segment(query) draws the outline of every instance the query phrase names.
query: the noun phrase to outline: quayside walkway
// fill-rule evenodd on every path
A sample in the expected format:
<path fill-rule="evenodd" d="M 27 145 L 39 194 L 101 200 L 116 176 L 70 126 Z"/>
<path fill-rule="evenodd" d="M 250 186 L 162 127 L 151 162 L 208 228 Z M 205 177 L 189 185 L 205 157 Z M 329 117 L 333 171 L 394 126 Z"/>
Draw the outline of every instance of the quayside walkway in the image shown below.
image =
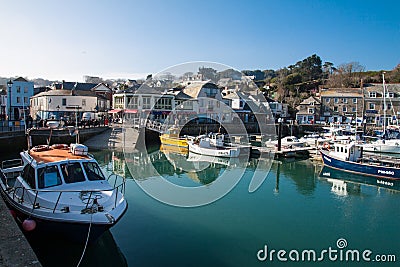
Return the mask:
<path fill-rule="evenodd" d="M 4 201 L 0 196 L 0 266 L 11 266 L 15 267 L 30 266 L 39 267 L 41 265 L 31 247 L 15 221 L 11 215 L 8 208 L 4 202 Z"/>

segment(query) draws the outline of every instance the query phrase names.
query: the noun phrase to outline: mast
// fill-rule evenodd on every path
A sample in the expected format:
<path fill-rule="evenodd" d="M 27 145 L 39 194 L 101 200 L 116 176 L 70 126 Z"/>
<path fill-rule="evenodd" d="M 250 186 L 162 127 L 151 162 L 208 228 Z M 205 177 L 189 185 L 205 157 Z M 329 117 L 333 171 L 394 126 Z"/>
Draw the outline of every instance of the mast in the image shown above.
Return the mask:
<path fill-rule="evenodd" d="M 384 79 L 385 72 L 382 73 L 383 85 L 383 109 L 384 113 L 383 128 L 383 139 L 385 139 L 386 129 L 386 94 L 385 77 Z"/>

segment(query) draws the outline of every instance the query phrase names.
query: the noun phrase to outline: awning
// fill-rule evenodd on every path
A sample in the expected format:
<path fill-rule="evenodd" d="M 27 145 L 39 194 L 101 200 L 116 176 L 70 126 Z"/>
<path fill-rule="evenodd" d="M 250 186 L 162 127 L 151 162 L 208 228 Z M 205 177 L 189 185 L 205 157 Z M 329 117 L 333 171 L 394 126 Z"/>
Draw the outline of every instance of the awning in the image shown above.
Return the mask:
<path fill-rule="evenodd" d="M 108 111 L 108 113 L 114 114 L 115 113 L 121 112 L 123 110 L 119 109 L 116 109 Z"/>
<path fill-rule="evenodd" d="M 139 111 L 136 109 L 126 109 L 125 108 L 124 113 L 128 113 L 135 114 Z"/>

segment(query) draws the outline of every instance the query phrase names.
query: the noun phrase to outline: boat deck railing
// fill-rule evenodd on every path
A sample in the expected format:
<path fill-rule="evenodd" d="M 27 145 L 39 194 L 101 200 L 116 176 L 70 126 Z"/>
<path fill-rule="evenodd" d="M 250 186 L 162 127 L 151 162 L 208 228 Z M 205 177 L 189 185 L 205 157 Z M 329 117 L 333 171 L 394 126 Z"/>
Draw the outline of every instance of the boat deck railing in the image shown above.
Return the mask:
<path fill-rule="evenodd" d="M 111 174 L 107 179 L 111 186 L 113 183 L 113 188 L 109 189 L 87 190 L 62 190 L 42 189 L 26 188 L 22 186 L 8 188 L 8 193 L 13 200 L 22 203 L 26 201 L 30 201 L 26 204 L 32 207 L 32 212 L 36 209 L 41 208 L 51 210 L 53 214 L 57 211 L 66 213 L 71 211 L 63 205 L 63 207 L 59 206 L 61 197 L 64 194 L 76 192 L 81 194 L 82 199 L 86 205 L 81 211 L 81 213 L 87 213 L 100 211 L 104 208 L 99 208 L 97 201 L 99 194 L 104 192 L 111 191 L 111 196 L 115 191 L 114 203 L 112 207 L 113 209 L 117 207 L 118 198 L 119 194 L 125 194 L 125 179 L 121 176 L 115 174 Z M 40 193 L 58 193 L 57 199 L 53 207 L 40 206 L 40 204 L 36 202 Z M 22 195 L 17 195 L 18 190 L 22 190 Z M 35 195 L 33 202 L 29 195 Z M 92 210 L 97 203 L 97 210 Z M 28 192 L 32 192 L 34 194 L 28 194 Z"/>

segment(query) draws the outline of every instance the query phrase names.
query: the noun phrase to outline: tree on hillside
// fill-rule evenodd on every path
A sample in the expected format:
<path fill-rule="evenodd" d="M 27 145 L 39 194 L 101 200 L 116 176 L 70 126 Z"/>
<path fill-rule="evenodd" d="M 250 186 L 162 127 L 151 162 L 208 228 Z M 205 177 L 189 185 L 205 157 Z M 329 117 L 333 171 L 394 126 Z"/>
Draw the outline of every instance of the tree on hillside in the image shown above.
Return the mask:
<path fill-rule="evenodd" d="M 338 87 L 348 88 L 352 87 L 354 88 L 360 86 L 360 82 L 363 77 L 363 73 L 366 68 L 358 62 L 351 62 L 349 63 L 345 63 L 338 66 L 338 67 L 329 77 L 326 86 L 331 87 L 340 88 Z"/>
<path fill-rule="evenodd" d="M 393 83 L 400 83 L 400 64 L 398 64 L 387 76 L 388 82 Z"/>
<path fill-rule="evenodd" d="M 201 74 L 203 78 L 203 80 L 210 80 L 214 82 L 216 82 L 216 77 L 217 71 L 214 69 L 210 67 L 200 67 L 198 73 L 199 74 Z"/>

